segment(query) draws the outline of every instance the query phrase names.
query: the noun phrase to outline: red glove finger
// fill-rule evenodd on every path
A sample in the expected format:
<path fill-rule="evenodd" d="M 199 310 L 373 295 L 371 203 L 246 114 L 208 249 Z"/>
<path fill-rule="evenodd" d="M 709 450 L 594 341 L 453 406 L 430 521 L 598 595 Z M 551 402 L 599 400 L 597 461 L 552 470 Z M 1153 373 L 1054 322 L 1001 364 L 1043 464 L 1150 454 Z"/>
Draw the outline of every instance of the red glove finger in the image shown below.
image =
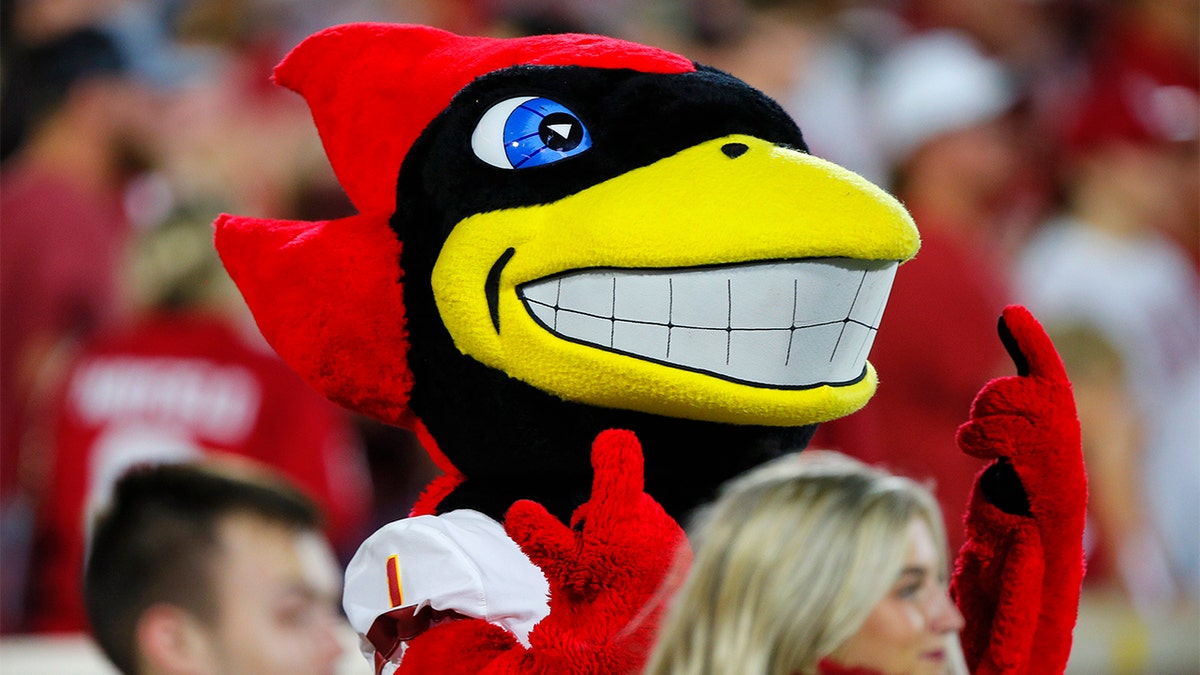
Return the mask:
<path fill-rule="evenodd" d="M 1069 382 L 1026 376 L 1007 376 L 992 380 L 985 385 L 976 396 L 971 407 L 971 417 L 980 417 L 992 415 L 1017 415 L 1034 419 L 1053 415 L 1053 408 L 1069 405 L 1074 400 L 1069 396 Z"/>
<path fill-rule="evenodd" d="M 1063 364 L 1052 342 L 1041 325 L 1024 306 L 1010 305 L 1003 310 L 998 327 L 1001 340 L 1017 368 L 1018 375 L 1047 378 L 1058 381 L 1067 381 L 1067 376 Z"/>
<path fill-rule="evenodd" d="M 522 500 L 513 504 L 506 513 L 504 524 L 506 533 L 512 538 L 535 565 L 542 569 L 551 583 L 561 578 L 576 556 L 576 538 L 574 533 L 540 504 L 527 500 Z"/>
<path fill-rule="evenodd" d="M 626 430 L 609 429 L 600 433 L 593 442 L 591 459 L 594 473 L 592 492 L 588 505 L 588 518 L 600 522 L 607 522 L 619 519 L 625 514 L 631 513 L 639 502 L 644 490 L 644 461 L 640 444 L 635 434 Z"/>
<path fill-rule="evenodd" d="M 983 459 L 992 459 L 1002 457 L 1012 457 L 1019 454 L 1021 448 L 1028 446 L 1027 439 L 1034 434 L 1033 423 L 1022 415 L 989 415 L 970 420 L 959 427 L 957 434 L 957 443 L 964 453 Z"/>

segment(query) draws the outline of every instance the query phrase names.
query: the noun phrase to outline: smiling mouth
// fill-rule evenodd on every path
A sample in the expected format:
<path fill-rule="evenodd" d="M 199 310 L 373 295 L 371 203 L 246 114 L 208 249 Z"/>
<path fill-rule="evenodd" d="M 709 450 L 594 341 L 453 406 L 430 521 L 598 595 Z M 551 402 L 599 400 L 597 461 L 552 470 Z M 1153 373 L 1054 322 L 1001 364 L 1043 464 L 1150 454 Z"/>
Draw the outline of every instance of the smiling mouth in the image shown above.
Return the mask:
<path fill-rule="evenodd" d="M 872 261 L 841 258 L 826 258 L 795 261 L 760 262 L 691 269 L 628 270 L 603 268 L 567 273 L 522 284 L 516 289 L 529 314 L 547 330 L 567 340 L 682 369 L 705 373 L 735 382 L 768 388 L 798 389 L 855 383 L 865 375 L 867 355 L 874 339 L 898 265 L 897 261 Z"/>

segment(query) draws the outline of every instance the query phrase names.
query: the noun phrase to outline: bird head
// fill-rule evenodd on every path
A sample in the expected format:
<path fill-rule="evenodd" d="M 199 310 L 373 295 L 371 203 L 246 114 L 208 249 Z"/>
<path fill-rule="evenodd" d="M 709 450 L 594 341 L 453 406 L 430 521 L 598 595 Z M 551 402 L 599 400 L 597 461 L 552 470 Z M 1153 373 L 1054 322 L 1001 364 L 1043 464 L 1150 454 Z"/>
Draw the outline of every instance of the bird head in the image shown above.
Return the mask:
<path fill-rule="evenodd" d="M 337 221 L 306 223 L 221 216 L 216 245 L 269 342 L 311 385 L 346 407 L 394 424 L 415 428 L 448 477 L 428 503 L 441 499 L 465 478 L 492 477 L 510 486 L 489 511 L 502 511 L 513 494 L 545 492 L 546 484 L 585 489 L 590 438 L 604 428 L 627 427 L 643 436 L 649 486 L 690 458 L 708 466 L 703 489 L 808 436 L 813 424 L 847 415 L 864 405 L 876 388 L 876 374 L 866 359 L 898 264 L 914 256 L 920 241 L 909 214 L 893 197 L 847 170 L 809 154 L 797 124 L 771 99 L 732 76 L 663 50 L 600 36 L 562 35 L 507 39 L 464 37 L 422 26 L 358 24 L 328 29 L 305 40 L 276 68 L 276 81 L 305 96 L 335 173 L 359 214 Z"/>

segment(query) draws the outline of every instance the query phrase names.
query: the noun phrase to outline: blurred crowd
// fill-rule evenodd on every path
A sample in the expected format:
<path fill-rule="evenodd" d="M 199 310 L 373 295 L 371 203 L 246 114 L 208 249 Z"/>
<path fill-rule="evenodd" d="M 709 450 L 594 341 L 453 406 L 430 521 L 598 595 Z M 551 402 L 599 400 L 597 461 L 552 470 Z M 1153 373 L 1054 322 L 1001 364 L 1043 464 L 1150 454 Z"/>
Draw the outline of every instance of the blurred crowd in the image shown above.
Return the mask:
<path fill-rule="evenodd" d="M 349 415 L 320 399 L 279 363 L 262 340 L 211 249 L 211 221 L 219 213 L 316 221 L 350 214 L 301 99 L 270 83 L 271 68 L 299 39 L 327 25 L 362 20 L 425 23 L 465 34 L 510 35 L 565 31 L 606 33 L 664 47 L 736 75 L 773 96 L 797 119 L 812 153 L 849 167 L 900 196 L 915 218 L 924 240 L 918 257 L 901 268 L 871 358 L 881 377 L 879 393 L 863 411 L 821 427 L 812 445 L 838 449 L 935 485 L 954 545 L 978 463 L 956 451 L 953 434 L 983 382 L 1014 370 L 994 332 L 1003 305 L 1023 302 L 1047 326 L 1076 386 L 1090 485 L 1087 586 L 1117 593 L 1141 616 L 1196 605 L 1200 596 L 1200 132 L 1200 2 L 1182 0 L 352 0 L 3 0 L 0 21 L 0 334 L 0 630 L 7 632 L 79 630 L 77 571 L 85 553 L 86 515 L 103 506 L 115 477 L 132 464 L 231 452 L 283 469 L 325 508 L 328 532 L 343 557 L 381 523 L 403 516 L 434 470 L 410 434 Z"/>

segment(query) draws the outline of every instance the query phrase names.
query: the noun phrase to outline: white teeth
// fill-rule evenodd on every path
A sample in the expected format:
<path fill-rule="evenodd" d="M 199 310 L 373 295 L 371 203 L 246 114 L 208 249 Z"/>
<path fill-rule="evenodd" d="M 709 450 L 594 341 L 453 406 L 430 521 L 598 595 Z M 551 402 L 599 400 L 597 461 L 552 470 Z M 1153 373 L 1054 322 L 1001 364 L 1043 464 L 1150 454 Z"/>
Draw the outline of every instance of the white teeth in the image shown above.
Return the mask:
<path fill-rule="evenodd" d="M 736 381 L 769 387 L 801 388 L 855 381 L 861 376 L 899 263 L 832 258 L 787 262 L 753 263 L 688 270 L 634 270 L 600 269 L 572 273 L 523 284 L 517 289 L 529 312 L 549 330 L 569 340 Z"/>

